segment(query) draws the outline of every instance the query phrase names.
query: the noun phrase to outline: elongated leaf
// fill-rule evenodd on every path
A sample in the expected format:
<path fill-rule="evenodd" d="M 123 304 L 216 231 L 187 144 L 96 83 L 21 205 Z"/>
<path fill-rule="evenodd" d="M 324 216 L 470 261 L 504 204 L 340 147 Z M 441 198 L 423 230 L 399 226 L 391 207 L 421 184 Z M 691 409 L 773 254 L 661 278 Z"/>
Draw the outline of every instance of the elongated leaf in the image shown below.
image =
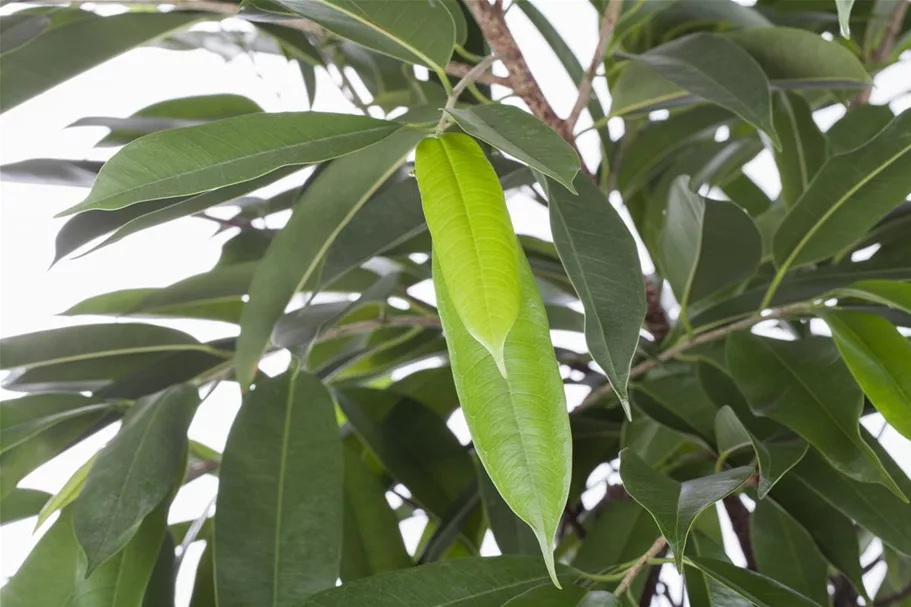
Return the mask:
<path fill-rule="evenodd" d="M 493 558 L 464 558 L 436 563 L 402 571 L 366 578 L 320 594 L 303 603 L 299 607 L 348 607 L 352 605 L 370 605 L 376 607 L 501 607 L 504 602 L 532 588 L 546 583 L 548 576 L 539 559 L 526 557 L 502 556 Z M 571 569 L 559 565 L 559 577 L 565 583 L 570 583 L 575 578 Z"/>
<path fill-rule="evenodd" d="M 217 596 L 222 607 L 262 604 L 277 606 L 298 605 L 312 594 L 334 586 L 338 577 L 342 537 L 343 480 L 344 466 L 342 448 L 331 395 L 315 376 L 292 370 L 276 378 L 257 383 L 256 389 L 247 396 L 230 434 L 222 462 L 217 508 L 215 553 Z"/>
<path fill-rule="evenodd" d="M 448 134 L 423 140 L 417 149 L 415 171 L 420 189 L 424 212 L 434 245 L 437 281 L 444 282 L 460 324 L 491 354 L 503 376 L 507 373 L 504 358 L 505 341 L 520 311 L 520 290 L 518 248 L 502 190 L 493 169 L 476 142 L 465 134 Z"/>
<path fill-rule="evenodd" d="M 173 329 L 153 325 L 123 324 L 85 325 L 42 331 L 0 340 L 0 348 L 3 352 L 0 368 L 34 368 L 58 363 L 117 355 L 186 350 L 207 350 L 208 348 L 187 334 Z"/>
<path fill-rule="evenodd" d="M 835 123 L 825 134 L 830 151 L 833 155 L 842 154 L 853 150 L 865 144 L 890 123 L 895 116 L 888 106 L 877 106 L 866 104 L 850 109 L 841 120 Z"/>
<path fill-rule="evenodd" d="M 63 509 L 74 501 L 79 495 L 84 487 L 88 474 L 97 458 L 97 454 L 94 455 L 73 474 L 59 491 L 47 500 L 41 509 L 35 527 L 37 529 L 53 514 L 58 511 Z"/>
<path fill-rule="evenodd" d="M 775 261 L 782 273 L 790 268 L 818 261 L 834 255 L 863 236 L 880 218 L 903 202 L 911 188 L 911 111 L 906 111 L 897 117 L 871 141 L 856 150 L 832 158 L 824 165 L 803 195 L 782 222 L 775 235 L 773 249 Z"/>
<path fill-rule="evenodd" d="M 282 167 L 320 162 L 351 153 L 383 139 L 399 128 L 396 124 L 364 116 L 308 112 L 270 114 L 249 114 L 202 125 L 153 133 L 128 144 L 104 165 L 87 199 L 65 211 L 63 215 L 94 209 L 115 210 L 143 201 L 195 194 L 216 188 L 248 181 Z M 183 154 L 175 155 L 173 149 L 185 150 Z"/>
<path fill-rule="evenodd" d="M 728 337 L 726 354 L 734 379 L 756 415 L 769 417 L 789 427 L 817 449 L 844 474 L 864 483 L 880 483 L 902 497 L 902 492 L 886 471 L 876 455 L 862 439 L 859 428 L 859 420 L 862 410 L 863 395 L 839 357 L 837 349 L 827 340 L 819 338 L 788 342 L 763 338 L 747 333 L 734 333 Z"/>
<path fill-rule="evenodd" d="M 127 118 L 91 117 L 82 118 L 68 126 L 100 126 L 109 128 L 111 132 L 96 144 L 97 147 L 119 145 L 124 145 L 141 136 L 161 130 L 185 127 L 221 119 L 262 111 L 261 107 L 247 97 L 231 94 L 217 94 L 171 99 L 157 103 L 139 110 Z"/>
<path fill-rule="evenodd" d="M 911 343 L 891 323 L 879 316 L 855 311 L 833 311 L 824 313 L 822 317 L 829 326 L 838 349 L 851 372 L 877 409 L 896 431 L 911 439 Z"/>
<path fill-rule="evenodd" d="M 746 598 L 759 607 L 823 607 L 823 605 L 763 575 L 741 568 L 729 563 L 709 558 L 692 556 L 688 559 L 703 573 Z"/>
<path fill-rule="evenodd" d="M 679 300 L 683 317 L 687 319 L 687 308 L 691 303 L 707 297 L 732 284 L 744 280 L 754 272 L 759 263 L 761 255 L 761 237 L 754 223 L 742 208 L 728 201 L 706 199 L 691 191 L 687 176 L 681 176 L 675 180 L 670 188 L 667 211 L 661 243 L 662 263 L 667 278 Z"/>
<path fill-rule="evenodd" d="M 137 402 L 130 410 L 118 434 L 101 452 L 87 477 L 85 486 L 73 505 L 73 526 L 76 537 L 87 559 L 87 573 L 91 573 L 125 546 L 136 532 L 140 522 L 160 504 L 170 492 L 176 475 L 185 458 L 186 433 L 199 400 L 197 389 L 188 385 L 181 385 Z"/>
<path fill-rule="evenodd" d="M 478 487 L 487 521 L 501 553 L 505 555 L 536 555 L 540 550 L 537 540 L 531 528 L 514 513 L 500 495 L 483 466 L 478 465 Z"/>
<path fill-rule="evenodd" d="M 659 531 L 649 513 L 636 502 L 632 500 L 618 500 L 609 502 L 599 515 L 572 563 L 574 567 L 582 571 L 591 572 L 607 571 L 611 568 L 634 560 L 646 552 L 659 536 Z M 644 577 L 639 577 L 632 586 L 634 597 L 640 594 L 645 581 Z"/>
<path fill-rule="evenodd" d="M 72 407 L 81 398 L 76 395 L 48 394 L 46 395 L 37 395 L 23 398 L 29 401 L 35 401 L 35 415 L 26 421 L 13 425 L 3 424 L 0 430 L 0 453 L 3 453 L 24 443 L 55 425 L 83 416 L 90 416 L 110 410 L 111 406 L 106 403 L 93 403 Z M 76 402 L 72 401 L 70 397 L 76 397 Z M 42 404 L 47 407 L 42 411 Z"/>
<path fill-rule="evenodd" d="M 434 255 L 434 284 L 456 386 L 476 451 L 499 492 L 515 513 L 534 530 L 552 578 L 556 582 L 552 550 L 552 542 L 567 499 L 571 472 L 571 438 L 563 388 L 549 335 L 545 310 L 524 254 L 520 260 L 521 307 L 515 324 L 506 339 L 505 348 L 506 375 L 501 374 L 496 362 L 486 349 L 472 337 L 458 315 L 450 295 L 450 287 L 441 272 L 439 255 Z"/>
<path fill-rule="evenodd" d="M 3 54 L 10 52 L 32 40 L 49 26 L 51 22 L 48 16 L 39 14 L 30 14 L 26 12 L 18 14 L 5 15 L 0 21 L 0 34 L 3 38 L 2 49 Z"/>
<path fill-rule="evenodd" d="M 787 207 L 793 206 L 807 188 L 826 159 L 827 151 L 826 139 L 814 122 L 811 108 L 804 98 L 797 94 L 781 92 L 773 95 L 773 117 L 776 130 L 783 141 L 781 149 L 775 151 L 775 158 L 782 184 L 781 198 Z"/>
<path fill-rule="evenodd" d="M 69 79 L 134 47 L 139 46 L 200 19 L 198 14 L 173 12 L 169 13 L 140 12 L 102 17 L 81 11 L 73 11 L 78 17 L 51 28 L 28 43 L 8 53 L 3 53 L 3 68 L 0 72 L 0 106 L 4 112 Z M 81 48 L 79 53 L 60 53 L 60 49 Z"/>
<path fill-rule="evenodd" d="M 477 554 L 474 550 L 470 532 L 467 528 L 480 512 L 480 498 L 477 483 L 471 483 L 449 510 L 432 529 L 425 528 L 424 536 L 418 547 L 417 562 L 421 565 L 445 559 L 455 550 L 465 551 L 471 554 Z"/>
<path fill-rule="evenodd" d="M 586 341 L 593 358 L 605 371 L 626 412 L 630 416 L 627 386 L 630 366 L 639 341 L 639 333 L 646 311 L 645 295 L 636 244 L 625 224 L 608 200 L 588 178 L 581 176 L 574 182 L 579 195 L 574 195 L 548 183 L 542 184 L 548 194 L 551 226 L 555 244 L 572 283 L 584 306 Z"/>
<path fill-rule="evenodd" d="M 345 515 L 339 577 L 346 583 L 356 579 L 412 566 L 412 560 L 406 551 L 396 518 L 385 498 L 385 488 L 379 477 L 370 470 L 357 451 L 351 445 L 344 448 L 345 486 Z"/>
<path fill-rule="evenodd" d="M 768 501 L 762 501 L 757 507 L 750 519 L 754 551 L 759 572 L 806 596 L 821 605 L 828 605 L 827 576 L 827 563 L 808 532 L 780 509 Z"/>
<path fill-rule="evenodd" d="M 777 149 L 781 147 L 773 124 L 769 81 L 759 65 L 751 56 L 737 45 L 723 38 L 709 34 L 693 34 L 662 45 L 634 58 L 650 67 L 666 79 L 692 94 L 717 104 L 731 111 L 768 134 Z"/>
<path fill-rule="evenodd" d="M 678 569 L 682 571 L 683 557 L 688 536 L 695 519 L 705 510 L 719 500 L 743 487 L 753 474 L 752 467 L 736 468 L 709 476 L 690 480 L 680 483 L 651 468 L 638 456 L 627 448 L 621 452 L 621 465 L 620 472 L 625 487 L 632 497 L 651 514 L 674 554 Z"/>
<path fill-rule="evenodd" d="M 587 592 L 586 589 L 576 586 L 570 586 L 562 590 L 552 585 L 542 585 L 531 589 L 507 601 L 502 607 L 621 607 L 618 599 L 609 593 L 604 591 Z"/>
<path fill-rule="evenodd" d="M 41 158 L 12 163 L 0 166 L 0 177 L 5 181 L 45 185 L 55 185 L 85 187 L 90 187 L 101 168 L 103 163 L 96 161 L 56 159 L 49 159 Z"/>
<path fill-rule="evenodd" d="M 555 180 L 575 194 L 573 180 L 580 167 L 578 155 L 558 134 L 534 116 L 515 107 L 501 104 L 488 104 L 462 110 L 451 108 L 445 110 L 465 132 L 494 146 Z"/>
<path fill-rule="evenodd" d="M 278 0 L 280 4 L 303 17 L 318 23 L 333 33 L 367 47 L 410 63 L 418 63 L 442 72 L 450 57 L 455 45 L 456 27 L 444 3 L 426 3 L 374 2 L 370 0 Z"/>
<path fill-rule="evenodd" d="M 755 452 L 760 474 L 757 489 L 759 498 L 763 499 L 777 482 L 801 460 L 808 450 L 807 443 L 796 437 L 790 436 L 762 441 L 746 428 L 729 405 L 719 410 L 715 421 L 719 452 L 723 453 L 735 450 L 743 446 L 750 446 Z"/>
<path fill-rule="evenodd" d="M 652 419 L 674 430 L 697 437 L 709 445 L 715 445 L 714 424 L 717 408 L 700 384 L 698 377 L 692 374 L 651 378 L 637 385 L 637 389 L 633 393 L 633 403 L 639 407 Z"/>
<path fill-rule="evenodd" d="M 41 491 L 29 489 L 15 489 L 2 498 L 2 507 L 0 507 L 0 525 L 4 525 L 34 516 L 38 514 L 44 504 L 52 497 L 47 493 Z"/>
<path fill-rule="evenodd" d="M 850 38 L 850 25 L 851 11 L 855 0 L 834 0 L 837 8 L 839 24 L 841 33 L 844 38 Z"/>
<path fill-rule="evenodd" d="M 897 309 L 911 314 L 911 284 L 896 281 L 880 280 L 866 280 L 852 284 L 847 287 L 835 290 L 834 294 L 839 297 L 847 297 L 858 298 Z"/>
<path fill-rule="evenodd" d="M 238 381 L 245 386 L 251 382 L 259 359 L 266 348 L 275 323 L 280 317 L 293 294 L 315 274 L 330 246 L 344 227 L 371 196 L 398 167 L 421 137 L 422 133 L 409 129 L 403 129 L 379 145 L 341 159 L 326 169 L 306 191 L 295 207 L 292 217 L 282 231 L 273 240 L 257 268 L 249 288 L 249 303 L 245 306 L 241 320 L 241 333 L 237 344 L 236 365 Z"/>
<path fill-rule="evenodd" d="M 175 557 L 176 546 L 172 534 L 166 531 L 158 553 L 156 561 L 147 585 L 145 595 L 142 602 L 142 607 L 174 607 L 176 590 L 175 585 L 178 564 Z"/>

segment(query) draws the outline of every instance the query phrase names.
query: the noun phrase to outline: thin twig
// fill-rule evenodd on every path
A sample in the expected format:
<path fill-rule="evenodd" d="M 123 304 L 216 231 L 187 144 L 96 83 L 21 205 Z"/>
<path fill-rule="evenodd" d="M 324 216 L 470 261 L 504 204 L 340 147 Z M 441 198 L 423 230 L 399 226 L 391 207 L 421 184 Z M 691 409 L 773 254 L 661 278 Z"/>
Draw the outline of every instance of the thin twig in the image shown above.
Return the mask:
<path fill-rule="evenodd" d="M 320 339 L 325 340 L 333 339 L 350 335 L 373 331 L 381 328 L 398 327 L 415 327 L 438 328 L 442 325 L 438 316 L 412 316 L 396 316 L 382 320 L 371 320 L 347 324 L 328 329 L 321 334 Z"/>
<path fill-rule="evenodd" d="M 454 87 L 445 104 L 445 109 L 452 109 L 465 88 L 477 80 L 477 78 L 488 70 L 496 59 L 495 55 L 491 54 L 483 59 L 476 65 L 468 71 Z M 449 115 L 444 111 L 436 128 L 435 135 L 438 136 L 444 131 L 449 121 Z"/>
<path fill-rule="evenodd" d="M 475 82 L 487 85 L 492 85 L 494 84 L 506 87 L 510 87 L 509 78 L 499 76 L 489 73 L 483 73 L 475 78 Z M 475 66 L 471 66 L 466 64 L 455 62 L 450 62 L 446 69 L 447 73 L 454 76 L 465 77 Z"/>
<path fill-rule="evenodd" d="M 663 564 L 652 559 L 648 563 L 650 566 L 650 570 L 645 582 L 639 603 L 639 607 L 649 607 L 656 592 Z M 667 551 L 667 545 L 657 554 L 662 557 Z"/>
<path fill-rule="evenodd" d="M 788 316 L 809 311 L 813 307 L 805 303 L 792 304 L 771 310 L 766 315 L 755 315 L 698 335 L 688 340 L 683 341 L 672 347 L 662 352 L 655 358 L 644 361 L 631 369 L 629 378 L 633 379 L 638 377 L 662 363 L 668 361 L 697 346 L 719 340 L 736 331 L 748 329 L 757 324 L 767 320 L 778 319 Z M 585 398 L 580 407 L 588 406 L 611 393 L 612 389 L 608 383 L 600 388 L 594 390 Z"/>
<path fill-rule="evenodd" d="M 603 62 L 622 8 L 622 0 L 610 0 L 602 19 L 597 46 L 591 62 L 588 68 L 584 73 L 581 81 L 578 86 L 579 93 L 575 103 L 565 123 L 564 127 L 567 131 L 572 132 L 583 110 L 588 104 L 591 97 L 593 81 L 597 73 L 599 67 Z"/>
<path fill-rule="evenodd" d="M 653 544 L 646 553 L 643 554 L 629 569 L 614 592 L 617 597 L 622 596 L 630 587 L 641 570 L 647 565 L 649 560 L 657 556 L 660 552 L 666 548 L 667 543 L 663 537 L 659 537 Z"/>
<path fill-rule="evenodd" d="M 908 9 L 908 2 L 903 1 L 898 3 L 891 17 L 882 39 L 878 47 L 874 50 L 869 59 L 873 66 L 878 65 L 887 59 L 893 48 L 901 30 L 905 15 Z M 850 108 L 865 104 L 869 101 L 872 91 L 872 85 L 859 92 L 849 104 Z"/>

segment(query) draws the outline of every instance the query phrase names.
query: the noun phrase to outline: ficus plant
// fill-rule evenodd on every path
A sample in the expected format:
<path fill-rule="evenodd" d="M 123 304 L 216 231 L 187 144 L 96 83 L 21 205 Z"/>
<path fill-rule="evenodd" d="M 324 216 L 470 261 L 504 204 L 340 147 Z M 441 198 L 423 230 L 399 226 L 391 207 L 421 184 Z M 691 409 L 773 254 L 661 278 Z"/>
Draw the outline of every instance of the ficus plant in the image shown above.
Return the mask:
<path fill-rule="evenodd" d="M 911 111 L 869 104 L 873 81 L 911 49 L 911 18 L 906 1 L 591 0 L 590 21 L 574 25 L 598 38 L 594 56 L 577 57 L 561 34 L 529 0 L 257 0 L 200 2 L 123 2 L 123 11 L 92 12 L 91 6 L 28 5 L 1 17 L 0 110 L 8 110 L 138 45 L 277 54 L 296 66 L 311 101 L 323 69 L 361 113 L 265 112 L 246 96 L 220 95 L 168 99 L 123 118 L 87 116 L 75 124 L 109 127 L 99 146 L 119 146 L 106 162 L 38 158 L 0 167 L 3 179 L 90 187 L 56 235 L 56 259 L 90 253 L 144 230 L 192 216 L 231 231 L 215 267 L 170 286 L 116 291 L 85 300 L 62 313 L 95 321 L 3 339 L 0 346 L 5 389 L 23 394 L 0 404 L 0 523 L 36 517 L 44 535 L 0 595 L 3 607 L 572 607 L 576 606 L 823 607 L 911 605 L 911 479 L 868 426 L 911 437 Z M 577 87 L 568 117 L 559 117 L 541 90 L 508 23 L 523 17 L 537 30 Z M 187 438 L 200 402 L 222 383 L 235 383 L 242 402 L 222 453 Z M 54 495 L 19 486 L 32 470 L 114 423 L 117 434 Z M 217 498 L 195 521 L 168 522 L 172 502 L 183 486 L 205 474 L 219 477 Z M 516 235 L 506 201 L 546 208 L 552 239 Z M 174 319 L 231 322 L 235 336 L 205 343 L 168 325 Z M 174 590 L 187 548 L 204 544 L 191 595 Z M 401 523 L 418 516 L 428 521 L 415 550 L 406 550 Z M 776 193 L 747 164 L 764 157 L 782 185 Z M 259 363 L 280 350 L 291 354 L 287 369 L 270 377 Z M 460 442 L 447 425 L 460 409 L 472 440 Z M 552 330 L 576 334 L 578 351 L 554 346 Z M 242 39 L 216 26 L 225 17 L 247 21 Z M 274 197 L 256 196 L 265 185 L 297 182 Z M 587 389 L 585 399 L 567 399 L 568 386 Z M 283 228 L 265 222 L 291 210 Z"/>

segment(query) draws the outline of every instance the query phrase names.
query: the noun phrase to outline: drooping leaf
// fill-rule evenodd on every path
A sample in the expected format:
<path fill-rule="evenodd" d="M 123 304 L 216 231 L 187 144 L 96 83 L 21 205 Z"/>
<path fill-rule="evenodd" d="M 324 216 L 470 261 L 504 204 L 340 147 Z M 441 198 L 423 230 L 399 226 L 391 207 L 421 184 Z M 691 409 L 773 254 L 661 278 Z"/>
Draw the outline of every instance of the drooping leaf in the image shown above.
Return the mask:
<path fill-rule="evenodd" d="M 537 555 L 540 550 L 537 540 L 531 528 L 514 513 L 499 493 L 483 466 L 478 465 L 478 487 L 487 521 L 501 554 L 508 555 Z"/>
<path fill-rule="evenodd" d="M 157 558 L 147 585 L 141 607 L 175 607 L 175 598 L 176 590 L 175 586 L 177 571 L 175 554 L 176 548 L 172 534 L 166 531 L 158 553 Z"/>
<path fill-rule="evenodd" d="M 788 342 L 759 337 L 738 331 L 728 337 L 726 354 L 734 379 L 756 415 L 769 417 L 789 427 L 817 449 L 843 473 L 861 482 L 882 484 L 900 496 L 902 492 L 874 453 L 861 437 L 859 423 L 863 405 L 863 395 L 840 358 L 837 350 L 829 340 L 817 338 Z"/>
<path fill-rule="evenodd" d="M 825 134 L 830 151 L 832 155 L 844 154 L 865 144 L 890 123 L 895 116 L 888 106 L 879 106 L 864 104 L 849 110 L 842 119 L 835 123 Z"/>
<path fill-rule="evenodd" d="M 342 538 L 343 479 L 344 467 L 342 448 L 331 395 L 316 377 L 293 369 L 278 377 L 259 382 L 246 398 L 231 430 L 222 461 L 217 506 L 215 555 L 218 604 L 226 607 L 265 603 L 276 606 L 298 605 L 312 594 L 334 586 L 338 577 Z"/>
<path fill-rule="evenodd" d="M 471 336 L 459 316 L 450 296 L 451 287 L 440 271 L 439 255 L 434 255 L 434 281 L 439 312 L 445 333 L 456 387 L 476 451 L 499 492 L 516 514 L 533 528 L 555 584 L 552 544 L 567 498 L 571 472 L 571 438 L 564 392 L 550 338 L 544 308 L 527 261 L 520 252 L 521 309 L 505 343 L 506 374 L 501 374 L 496 362 L 487 350 Z"/>
<path fill-rule="evenodd" d="M 89 473 L 84 487 L 73 505 L 73 529 L 87 560 L 87 572 L 91 573 L 125 546 L 134 535 L 142 520 L 159 506 L 171 491 L 174 480 L 185 458 L 186 433 L 199 400 L 198 392 L 193 386 L 180 385 L 161 393 L 141 400 L 131 407 L 118 434 L 98 456 Z"/>
<path fill-rule="evenodd" d="M 690 556 L 689 560 L 705 574 L 750 600 L 753 604 L 759 607 L 824 607 L 811 599 L 783 585 L 772 579 L 746 569 L 741 568 L 729 563 L 704 557 Z"/>
<path fill-rule="evenodd" d="M 801 439 L 794 436 L 785 436 L 774 439 L 760 440 L 744 426 L 730 406 L 726 406 L 719 410 L 715 422 L 719 453 L 726 454 L 745 446 L 754 449 L 760 473 L 757 488 L 759 498 L 763 499 L 777 482 L 802 459 L 809 446 Z"/>
<path fill-rule="evenodd" d="M 199 20 L 199 14 L 179 12 L 164 13 L 150 12 L 134 12 L 104 17 L 79 10 L 78 14 L 64 23 L 51 27 L 34 39 L 10 52 L 3 52 L 3 68 L 0 72 L 0 106 L 4 112 L 61 83 L 134 47 L 139 46 Z M 81 48 L 79 53 L 61 53 L 60 49 Z"/>
<path fill-rule="evenodd" d="M 49 494 L 38 490 L 17 488 L 13 490 L 3 498 L 0 507 L 0 526 L 37 515 L 41 511 L 42 507 L 51 497 Z"/>
<path fill-rule="evenodd" d="M 462 493 L 451 508 L 434 524 L 432 530 L 428 524 L 417 550 L 417 562 L 421 565 L 445 559 L 455 550 L 462 550 L 472 555 L 477 554 L 474 550 L 474 543 L 469 528 L 473 520 L 479 520 L 481 512 L 480 505 L 480 496 L 476 482 L 470 484 Z"/>
<path fill-rule="evenodd" d="M 445 110 L 463 130 L 523 162 L 558 182 L 575 194 L 574 179 L 579 170 L 580 162 L 577 153 L 557 133 L 534 116 L 515 107 L 501 104 L 488 104 L 465 109 L 450 108 Z"/>
<path fill-rule="evenodd" d="M 891 323 L 879 316 L 857 311 L 826 311 L 822 316 L 832 331 L 834 340 L 842 357 L 853 375 L 876 408 L 897 431 L 906 437 L 911 438 L 911 343 Z"/>
<path fill-rule="evenodd" d="M 57 511 L 61 511 L 78 497 L 84 487 L 88 474 L 97 458 L 97 454 L 94 455 L 73 474 L 59 491 L 47 500 L 41 509 L 35 527 L 37 530 L 52 515 Z"/>
<path fill-rule="evenodd" d="M 27 10 L 18 14 L 4 15 L 0 21 L 0 33 L 3 39 L 1 52 L 5 54 L 22 46 L 35 38 L 51 24 L 49 17 L 41 14 L 29 14 Z"/>
<path fill-rule="evenodd" d="M 773 248 L 775 261 L 782 273 L 790 268 L 818 261 L 836 254 L 860 238 L 884 215 L 903 202 L 911 188 L 911 111 L 906 111 L 897 117 L 871 141 L 853 151 L 832 158 L 823 165 L 816 177 L 782 222 L 775 234 Z"/>
<path fill-rule="evenodd" d="M 278 0 L 281 5 L 301 16 L 317 23 L 339 36 L 380 52 L 407 62 L 421 64 L 441 72 L 449 60 L 455 45 L 456 28 L 444 2 L 426 3 L 373 2 L 369 0 Z"/>
<path fill-rule="evenodd" d="M 86 396 L 71 394 L 50 394 L 32 395 L 0 402 L 0 453 L 4 453 L 57 424 L 79 416 L 84 413 L 89 414 L 106 409 L 106 404 L 99 408 L 96 400 Z"/>
<path fill-rule="evenodd" d="M 691 191 L 688 179 L 682 175 L 674 181 L 670 189 L 667 210 L 661 243 L 661 259 L 665 274 L 680 303 L 683 319 L 687 319 L 687 308 L 691 303 L 712 295 L 725 287 L 748 278 L 758 266 L 761 255 L 761 237 L 753 221 L 743 209 L 728 201 L 707 199 Z"/>
<path fill-rule="evenodd" d="M 841 35 L 845 38 L 850 38 L 850 25 L 851 11 L 855 0 L 834 0 L 837 8 L 839 24 Z"/>
<path fill-rule="evenodd" d="M 0 369 L 21 368 L 28 369 L 61 363 L 117 355 L 163 352 L 186 350 L 206 350 L 210 349 L 187 334 L 177 330 L 153 325 L 124 323 L 113 324 L 85 325 L 42 331 L 0 340 L 0 348 L 3 352 Z"/>
<path fill-rule="evenodd" d="M 773 117 L 776 130 L 782 140 L 782 148 L 774 152 L 775 158 L 782 184 L 781 199 L 787 207 L 792 207 L 807 188 L 826 159 L 827 151 L 826 139 L 814 122 L 810 106 L 802 96 L 792 93 L 779 92 L 773 95 Z"/>
<path fill-rule="evenodd" d="M 696 437 L 708 445 L 715 444 L 714 424 L 717 408 L 701 385 L 698 378 L 692 374 L 673 374 L 662 377 L 649 378 L 638 384 L 633 392 L 633 403 L 654 420 L 676 431 Z"/>
<path fill-rule="evenodd" d="M 621 465 L 620 472 L 625 487 L 632 497 L 651 514 L 674 554 L 678 569 L 682 571 L 683 556 L 689 531 L 698 515 L 719 500 L 743 487 L 753 474 L 752 467 L 736 468 L 705 477 L 685 481 L 680 483 L 651 468 L 632 451 L 625 449 L 621 454 Z"/>
<path fill-rule="evenodd" d="M 299 113 L 249 114 L 201 125 L 154 133 L 133 141 L 115 154 L 102 168 L 87 199 L 65 211 L 64 215 L 94 209 L 111 211 L 144 201 L 196 194 L 212 189 L 249 181 L 282 167 L 320 162 L 351 153 L 384 139 L 401 127 L 396 124 L 364 116 L 310 112 Z M 173 149 L 185 150 L 183 154 L 175 155 Z"/>
<path fill-rule="evenodd" d="M 396 518 L 385 498 L 385 489 L 378 475 L 371 471 L 353 446 L 347 444 L 344 450 L 345 486 L 343 541 L 340 564 L 340 577 L 345 582 L 412 566 L 412 560 L 406 551 Z"/>
<path fill-rule="evenodd" d="M 686 591 L 691 604 L 707 607 L 749 607 L 753 604 L 738 593 L 725 586 L 713 578 L 707 576 L 697 568 L 688 565 L 685 570 Z M 695 531 L 688 548 L 689 554 L 710 558 L 726 563 L 730 562 L 723 547 L 701 532 Z"/>
<path fill-rule="evenodd" d="M 854 283 L 846 287 L 835 290 L 833 294 L 840 298 L 846 297 L 863 299 L 875 303 L 891 307 L 911 314 L 911 284 L 903 282 L 884 280 L 866 280 Z"/>
<path fill-rule="evenodd" d="M 371 577 L 324 592 L 303 603 L 299 607 L 348 607 L 352 605 L 370 605 L 374 607 L 478 607 L 501 607 L 504 602 L 530 589 L 548 582 L 548 575 L 538 558 L 502 556 L 493 558 L 464 558 L 436 563 L 415 568 Z M 557 569 L 559 578 L 568 585 L 575 577 L 571 570 L 561 565 Z"/>
<path fill-rule="evenodd" d="M 460 134 L 444 134 L 440 138 L 425 138 L 417 148 L 415 168 L 425 216 L 433 241 L 435 263 L 440 270 L 434 274 L 452 296 L 451 302 L 460 323 L 493 357 L 502 375 L 506 376 L 504 353 L 506 339 L 519 314 L 521 293 L 519 273 L 518 247 L 502 191 L 496 174 L 477 143 L 468 136 Z"/>
<path fill-rule="evenodd" d="M 827 605 L 829 600 L 827 588 L 827 563 L 808 532 L 799 525 L 783 511 L 768 501 L 764 501 L 758 504 L 750 519 L 751 536 L 759 573 L 767 576 L 798 592 L 822 605 Z"/>
<path fill-rule="evenodd" d="M 621 607 L 618 599 L 606 591 L 595 591 L 589 592 L 584 588 L 577 586 L 569 586 L 562 590 L 552 585 L 543 585 L 532 588 L 505 602 L 502 607 Z"/>
<path fill-rule="evenodd" d="M 551 227 L 554 234 L 554 242 L 573 285 L 584 306 L 586 341 L 593 358 L 605 371 L 626 412 L 630 416 L 627 387 L 630 366 L 639 341 L 639 333 L 646 311 L 645 294 L 636 244 L 625 224 L 609 201 L 587 177 L 579 176 L 574 183 L 579 195 L 574 195 L 548 183 L 542 184 L 548 194 Z"/>
<path fill-rule="evenodd" d="M 237 343 L 236 366 L 238 379 L 242 385 L 250 385 L 260 357 L 266 348 L 274 326 L 292 297 L 317 271 L 333 241 L 372 195 L 400 165 L 422 135 L 418 130 L 402 129 L 379 145 L 336 161 L 320 174 L 295 206 L 292 217 L 281 232 L 273 239 L 264 257 L 257 267 L 249 288 L 249 299 L 241 318 L 241 334 Z"/>
<path fill-rule="evenodd" d="M 660 534 L 650 514 L 634 500 L 617 500 L 610 502 L 597 514 L 597 518 L 572 562 L 574 568 L 588 572 L 600 572 L 633 561 L 646 552 Z M 640 595 L 645 581 L 644 576 L 640 576 L 631 586 L 634 597 Z"/>
<path fill-rule="evenodd" d="M 667 43 L 634 57 L 677 86 L 696 96 L 717 104 L 729 110 L 768 134 L 777 149 L 781 147 L 773 124 L 769 81 L 759 64 L 745 51 L 736 44 L 724 38 L 709 34 L 693 34 Z"/>
<path fill-rule="evenodd" d="M 31 184 L 72 186 L 81 187 L 90 187 L 104 163 L 97 161 L 60 159 L 39 158 L 12 163 L 0 166 L 0 178 L 7 181 Z"/>

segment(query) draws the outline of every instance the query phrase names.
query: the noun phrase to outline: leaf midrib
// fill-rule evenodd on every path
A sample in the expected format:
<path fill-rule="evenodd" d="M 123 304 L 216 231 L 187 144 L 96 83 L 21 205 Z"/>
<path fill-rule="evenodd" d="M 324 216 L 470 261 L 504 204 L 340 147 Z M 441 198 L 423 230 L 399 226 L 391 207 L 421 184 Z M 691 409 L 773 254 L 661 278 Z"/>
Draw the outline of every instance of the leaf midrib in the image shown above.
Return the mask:
<path fill-rule="evenodd" d="M 273 607 L 277 607 L 279 590 L 279 569 L 281 557 L 281 538 L 284 488 L 287 463 L 287 456 L 290 434 L 291 420 L 294 403 L 295 386 L 298 374 L 295 372 L 291 374 L 285 404 L 285 415 L 281 448 L 275 515 L 275 525 L 274 542 L 275 548 L 272 573 L 273 580 L 272 603 Z"/>

